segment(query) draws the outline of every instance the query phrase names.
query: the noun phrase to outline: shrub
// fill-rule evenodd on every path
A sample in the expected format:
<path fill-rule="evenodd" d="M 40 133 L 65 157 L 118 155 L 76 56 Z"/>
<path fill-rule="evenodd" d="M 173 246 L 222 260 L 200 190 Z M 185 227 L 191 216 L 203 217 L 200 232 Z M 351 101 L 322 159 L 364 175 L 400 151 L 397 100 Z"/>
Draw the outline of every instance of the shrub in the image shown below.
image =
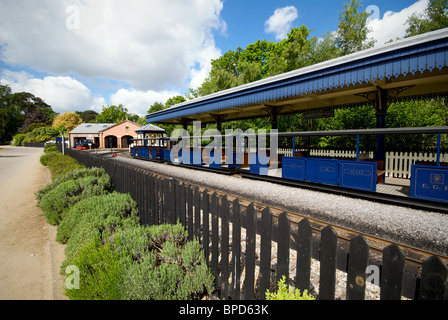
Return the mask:
<path fill-rule="evenodd" d="M 49 168 L 52 180 L 56 179 L 56 178 L 69 172 L 75 169 L 84 168 L 85 166 L 79 164 L 76 160 L 69 156 L 63 155 L 59 152 L 55 152 L 50 155 L 46 160 L 47 166 Z"/>
<path fill-rule="evenodd" d="M 209 294 L 213 291 L 213 278 L 206 264 L 200 244 L 197 240 L 187 241 L 187 233 L 181 224 L 146 227 L 138 227 L 134 229 L 123 230 L 115 235 L 112 246 L 123 253 L 132 253 L 132 260 L 126 260 L 123 277 L 120 283 L 120 295 L 126 299 L 145 300 L 184 300 L 199 299 L 203 296 Z"/>
<path fill-rule="evenodd" d="M 277 292 L 273 293 L 269 292 L 269 290 L 266 291 L 266 300 L 315 300 L 315 297 L 309 294 L 307 290 L 305 290 L 302 295 L 300 291 L 301 290 L 295 289 L 297 288 L 292 288 L 288 290 L 288 285 L 287 287 L 285 276 L 283 276 L 281 280 L 279 280 L 278 284 L 278 288 Z"/>
<path fill-rule="evenodd" d="M 60 223 L 64 212 L 66 210 L 72 205 L 79 201 L 96 195 L 106 194 L 112 191 L 111 181 L 109 177 L 96 177 L 88 176 L 86 177 L 67 181 L 60 184 L 52 190 L 44 195 L 40 203 L 40 206 L 44 213 L 47 219 L 47 222 L 52 225 L 56 225 Z"/>
<path fill-rule="evenodd" d="M 79 268 L 79 274 L 80 284 L 79 289 L 66 289 L 65 294 L 69 299 L 86 300 L 116 300 L 120 298 L 118 287 L 123 267 L 120 257 L 109 245 L 103 246 L 99 245 L 94 239 L 83 245 L 79 253 L 73 260 L 73 264 Z"/>
<path fill-rule="evenodd" d="M 36 193 L 36 197 L 39 205 L 43 196 L 47 193 L 52 190 L 60 184 L 70 180 L 74 180 L 88 176 L 99 177 L 105 177 L 109 179 L 111 178 L 109 176 L 103 168 L 98 168 L 95 167 L 91 168 L 80 168 L 72 170 L 66 173 L 55 178 L 53 182 L 47 185 Z"/>
<path fill-rule="evenodd" d="M 23 146 L 24 144 L 25 134 L 21 133 L 17 133 L 19 134 L 14 135 L 11 144 L 14 146 Z"/>
<path fill-rule="evenodd" d="M 45 145 L 44 149 L 44 153 L 55 152 L 55 151 L 57 152 L 59 151 L 56 145 L 54 144 L 49 144 Z"/>
<path fill-rule="evenodd" d="M 58 136 L 59 132 L 55 129 L 51 127 L 40 127 L 35 129 L 31 132 L 27 132 L 25 135 L 23 142 L 31 142 L 29 143 L 38 142 L 44 142 L 49 141 Z"/>
<path fill-rule="evenodd" d="M 50 158 L 51 157 L 54 152 L 55 154 L 54 150 L 53 152 L 49 152 L 44 154 L 40 157 L 40 161 L 43 166 L 47 166 L 48 162 L 48 158 Z"/>
<path fill-rule="evenodd" d="M 198 240 L 187 241 L 187 234 L 182 225 L 143 226 L 128 218 L 124 219 L 127 223 L 122 223 L 111 228 L 104 227 L 107 223 L 100 226 L 88 223 L 86 218 L 90 213 L 83 213 L 83 217 L 73 230 L 66 249 L 68 259 L 64 262 L 61 272 L 67 265 L 76 265 L 80 270 L 80 290 L 67 290 L 66 295 L 72 299 L 89 299 L 174 300 L 182 300 L 198 299 L 213 291 L 213 278 L 208 269 Z M 105 199 L 111 195 L 100 197 Z"/>
<path fill-rule="evenodd" d="M 65 214 L 57 230 L 57 235 L 56 240 L 61 243 L 66 243 L 71 237 L 73 233 L 77 233 L 79 228 L 86 226 L 90 228 L 95 228 L 103 231 L 108 228 L 108 223 L 115 221 L 115 227 L 123 223 L 121 220 L 130 217 L 135 217 L 134 221 L 137 221 L 138 211 L 137 205 L 128 194 L 122 194 L 114 192 L 103 196 L 94 196 L 81 201 L 72 206 Z M 108 218 L 110 217 L 115 217 L 116 219 Z"/>

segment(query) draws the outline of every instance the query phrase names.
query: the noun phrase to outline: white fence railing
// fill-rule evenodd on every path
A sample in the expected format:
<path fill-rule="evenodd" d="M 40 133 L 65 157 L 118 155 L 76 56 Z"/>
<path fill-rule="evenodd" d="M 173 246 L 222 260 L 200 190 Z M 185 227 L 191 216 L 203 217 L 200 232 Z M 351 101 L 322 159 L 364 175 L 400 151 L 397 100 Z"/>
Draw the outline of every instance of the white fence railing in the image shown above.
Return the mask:
<path fill-rule="evenodd" d="M 391 177 L 409 179 L 411 175 L 411 167 L 416 161 L 435 162 L 437 156 L 435 153 L 399 152 L 387 152 L 385 156 L 385 171 L 386 176 Z M 310 155 L 313 156 L 332 157 L 351 158 L 356 159 L 356 151 L 321 150 L 310 150 Z M 292 157 L 292 149 L 286 148 L 279 148 L 277 153 Z M 448 155 L 447 153 L 441 154 L 440 159 L 441 162 L 448 162 Z M 373 152 L 369 152 L 365 155 L 369 158 L 373 158 Z M 364 152 L 360 152 L 360 154 L 365 154 Z"/>

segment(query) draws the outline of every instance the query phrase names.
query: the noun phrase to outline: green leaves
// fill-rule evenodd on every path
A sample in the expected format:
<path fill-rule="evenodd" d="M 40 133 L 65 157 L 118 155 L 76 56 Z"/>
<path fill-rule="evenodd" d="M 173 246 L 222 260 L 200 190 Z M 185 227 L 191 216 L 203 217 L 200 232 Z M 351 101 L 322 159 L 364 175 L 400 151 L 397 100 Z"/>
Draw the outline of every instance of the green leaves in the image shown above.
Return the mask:
<path fill-rule="evenodd" d="M 341 51 L 341 55 L 347 55 L 352 53 L 370 48 L 374 46 L 375 41 L 367 38 L 370 29 L 367 26 L 367 20 L 370 14 L 363 10 L 359 10 L 361 6 L 361 1 L 357 0 L 351 0 L 349 4 L 344 1 L 344 10 L 340 11 L 338 27 L 336 41 L 337 45 Z"/>
<path fill-rule="evenodd" d="M 299 289 L 293 288 L 289 289 L 287 283 L 286 285 L 286 280 L 285 276 L 282 276 L 282 278 L 278 283 L 278 288 L 277 292 L 273 293 L 269 292 L 269 290 L 267 290 L 266 295 L 266 300 L 315 300 L 315 297 L 309 294 L 307 290 L 305 290 L 302 294 Z"/>
<path fill-rule="evenodd" d="M 448 0 L 430 0 L 424 14 L 420 15 L 414 13 L 407 21 L 410 26 L 406 29 L 406 33 L 405 37 L 409 37 L 440 29 L 448 27 Z"/>

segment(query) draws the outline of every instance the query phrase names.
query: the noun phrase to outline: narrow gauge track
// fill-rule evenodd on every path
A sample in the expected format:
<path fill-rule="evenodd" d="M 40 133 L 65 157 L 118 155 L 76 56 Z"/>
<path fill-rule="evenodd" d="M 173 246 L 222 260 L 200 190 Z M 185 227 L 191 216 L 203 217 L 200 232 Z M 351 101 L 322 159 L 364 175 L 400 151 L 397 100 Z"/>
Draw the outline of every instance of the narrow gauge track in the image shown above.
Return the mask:
<path fill-rule="evenodd" d="M 448 266 L 448 256 L 445 256 L 406 245 L 394 242 L 364 233 L 331 224 L 333 228 L 338 235 L 339 250 L 348 254 L 350 240 L 358 235 L 362 235 L 366 240 L 370 247 L 371 263 L 381 265 L 382 252 L 384 248 L 394 243 L 400 248 L 405 256 L 406 263 L 405 266 L 405 271 L 415 275 L 419 275 L 421 270 L 421 265 L 424 260 L 432 256 L 437 256 Z M 219 197 L 227 196 L 230 203 L 237 198 L 240 200 L 241 207 L 246 209 L 252 202 L 259 213 L 266 207 L 269 207 L 274 217 L 274 221 L 284 210 L 277 209 L 267 205 L 238 197 L 205 187 L 186 181 L 175 179 L 181 183 L 187 184 L 197 188 L 202 191 L 206 189 L 211 194 L 216 192 Z M 290 218 L 292 226 L 297 226 L 298 222 L 305 218 L 309 221 L 313 229 L 314 240 L 319 242 L 321 230 L 330 224 L 322 221 L 307 217 L 291 212 L 287 212 Z M 239 175 L 246 178 L 253 178 L 257 179 L 254 174 L 242 173 L 236 173 L 221 171 L 220 174 L 230 174 Z M 172 179 L 172 178 L 159 173 L 152 172 L 146 169 L 140 168 L 140 169 L 165 179 Z M 179 165 L 190 169 L 205 170 L 203 168 L 190 165 Z M 344 262 L 338 266 L 345 269 Z M 217 171 L 213 169 L 205 168 L 216 173 Z M 277 179 L 273 179 L 273 183 L 278 182 Z M 389 198 L 404 198 L 392 196 Z M 149 160 L 142 158 L 136 158 L 138 159 Z M 354 193 L 349 196 L 356 196 Z M 291 241 L 295 240 L 291 236 Z"/>

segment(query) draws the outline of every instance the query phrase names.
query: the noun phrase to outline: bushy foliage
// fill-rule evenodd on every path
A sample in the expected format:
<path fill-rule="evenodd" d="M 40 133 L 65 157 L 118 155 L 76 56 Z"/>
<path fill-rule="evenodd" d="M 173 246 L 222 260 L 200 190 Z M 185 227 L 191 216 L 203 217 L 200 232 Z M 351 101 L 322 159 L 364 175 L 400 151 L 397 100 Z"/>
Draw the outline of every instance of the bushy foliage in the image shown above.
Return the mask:
<path fill-rule="evenodd" d="M 53 139 L 59 135 L 59 132 L 55 129 L 51 127 L 40 127 L 36 129 L 35 129 L 31 132 L 25 134 L 25 137 L 23 141 L 24 143 L 27 142 L 31 143 L 36 142 L 44 142 L 49 141 Z"/>
<path fill-rule="evenodd" d="M 48 143 L 50 144 L 46 144 L 44 148 L 44 153 L 54 152 L 59 151 L 57 147 L 54 143 Z"/>
<path fill-rule="evenodd" d="M 39 205 L 43 196 L 47 193 L 52 190 L 60 184 L 67 181 L 71 180 L 75 180 L 81 178 L 89 176 L 98 177 L 110 177 L 103 168 L 98 168 L 95 167 L 91 168 L 79 168 L 72 170 L 67 173 L 60 175 L 54 179 L 51 183 L 47 185 L 36 193 L 36 197 Z"/>
<path fill-rule="evenodd" d="M 109 193 L 111 190 L 111 182 L 109 177 L 97 177 L 87 176 L 89 177 L 80 178 L 76 180 L 70 180 L 62 183 L 52 190 L 46 193 L 42 198 L 40 206 L 44 213 L 49 224 L 56 225 L 60 223 L 64 212 L 66 210 L 72 205 L 83 199 L 98 195 Z"/>
<path fill-rule="evenodd" d="M 11 142 L 11 145 L 16 146 L 23 146 L 24 144 L 25 134 L 19 133 L 15 135 L 14 135 Z"/>
<path fill-rule="evenodd" d="M 182 300 L 198 299 L 205 295 L 210 294 L 213 290 L 213 278 L 206 264 L 200 244 L 197 240 L 187 242 L 187 234 L 182 225 L 142 226 L 129 216 L 120 220 L 116 219 L 118 215 L 113 214 L 104 219 L 99 218 L 97 210 L 86 211 L 80 215 L 81 207 L 87 208 L 90 200 L 84 200 L 72 208 L 73 212 L 65 217 L 72 220 L 72 228 L 66 249 L 67 260 L 62 264 L 62 271 L 69 265 L 76 265 L 80 270 L 80 290 L 67 290 L 65 294 L 72 299 L 93 299 L 170 300 Z M 99 198 L 121 197 L 118 193 L 97 197 L 96 201 L 104 201 Z M 79 219 L 75 225 L 75 214 Z M 64 226 L 61 222 L 60 229 Z"/>
<path fill-rule="evenodd" d="M 123 224 L 124 219 L 131 217 L 137 223 L 138 210 L 137 205 L 129 195 L 114 192 L 103 196 L 93 196 L 77 203 L 66 212 L 58 228 L 56 240 L 61 243 L 67 243 L 73 233 L 77 234 L 82 227 L 94 228 L 102 231 L 110 229 L 114 229 Z"/>
<path fill-rule="evenodd" d="M 85 167 L 84 165 L 80 165 L 76 160 L 69 156 L 63 155 L 58 152 L 52 153 L 46 158 L 46 162 L 50 172 L 52 180 L 55 180 L 59 176 L 66 174 L 73 170 Z"/>
<path fill-rule="evenodd" d="M 283 276 L 281 280 L 279 280 L 278 284 L 278 288 L 277 292 L 272 293 L 267 290 L 266 293 L 266 300 L 315 300 L 315 297 L 313 295 L 309 294 L 307 290 L 304 290 L 303 295 L 298 289 L 294 288 L 292 288 L 288 289 L 285 276 Z"/>
<path fill-rule="evenodd" d="M 71 299 L 103 300 L 132 299 L 198 299 L 213 292 L 213 278 L 206 264 L 204 256 L 198 241 L 187 241 L 187 233 L 182 225 L 143 226 L 139 224 L 137 203 L 129 195 L 113 192 L 110 178 L 104 169 L 96 168 L 87 169 L 83 168 L 71 170 L 54 178 L 53 182 L 36 193 L 36 198 L 46 217 L 48 223 L 58 225 L 56 241 L 66 244 L 65 252 L 66 259 L 61 266 L 61 274 L 69 266 L 75 266 L 79 269 L 80 288 L 66 289 L 65 294 Z M 50 152 L 46 162 L 49 167 L 60 159 L 59 152 Z"/>
<path fill-rule="evenodd" d="M 104 246 L 98 245 L 93 239 L 82 246 L 79 253 L 73 261 L 73 265 L 76 265 L 79 269 L 80 285 L 79 289 L 65 289 L 66 296 L 75 300 L 116 300 L 120 298 L 119 291 L 117 287 L 120 281 L 123 265 L 119 255 L 111 249 L 108 245 Z"/>
<path fill-rule="evenodd" d="M 127 253 L 132 255 L 132 260 L 126 260 L 125 272 L 120 287 L 121 296 L 131 299 L 144 300 L 183 300 L 200 299 L 203 295 L 210 294 L 213 290 L 213 277 L 209 271 L 200 245 L 197 240 L 187 241 L 187 233 L 181 224 L 146 227 L 140 227 L 119 232 L 114 238 L 115 248 L 127 248 Z"/>

